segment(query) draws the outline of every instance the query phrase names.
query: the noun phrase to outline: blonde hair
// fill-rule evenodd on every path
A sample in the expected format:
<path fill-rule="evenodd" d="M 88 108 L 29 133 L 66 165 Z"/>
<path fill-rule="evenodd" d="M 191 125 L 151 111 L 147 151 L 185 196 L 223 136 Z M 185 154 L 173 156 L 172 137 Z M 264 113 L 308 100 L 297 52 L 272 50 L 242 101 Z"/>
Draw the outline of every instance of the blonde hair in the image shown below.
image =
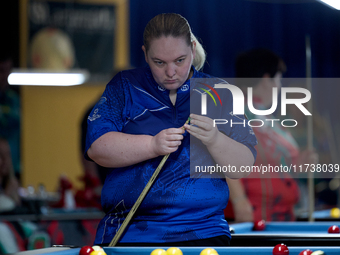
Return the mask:
<path fill-rule="evenodd" d="M 196 45 L 195 53 L 195 57 L 193 61 L 193 66 L 198 70 L 202 69 L 204 65 L 206 58 L 206 54 L 202 46 L 192 32 L 189 24 L 187 20 L 182 16 L 178 14 L 174 13 L 164 13 L 156 16 L 149 21 L 145 28 L 143 36 L 144 46 L 147 52 L 149 49 L 151 40 L 160 38 L 161 36 L 184 37 L 188 45 L 192 47 L 194 41 Z"/>

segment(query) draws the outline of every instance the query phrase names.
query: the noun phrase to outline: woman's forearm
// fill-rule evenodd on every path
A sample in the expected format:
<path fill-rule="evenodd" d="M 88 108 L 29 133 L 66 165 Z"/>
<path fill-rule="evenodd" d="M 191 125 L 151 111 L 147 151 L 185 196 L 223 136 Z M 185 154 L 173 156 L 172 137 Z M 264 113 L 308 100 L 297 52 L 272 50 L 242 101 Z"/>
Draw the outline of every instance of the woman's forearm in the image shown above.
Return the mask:
<path fill-rule="evenodd" d="M 100 137 L 92 144 L 87 153 L 89 157 L 93 160 L 98 164 L 103 166 L 112 168 L 123 167 L 135 164 L 158 156 L 151 147 L 152 136 L 146 135 L 135 135 L 127 134 L 119 132 L 108 132 Z"/>
<path fill-rule="evenodd" d="M 218 132 L 217 138 L 214 143 L 209 144 L 207 147 L 210 153 L 218 165 L 223 166 L 231 166 L 227 169 L 233 168 L 236 169 L 236 172 L 225 172 L 226 177 L 232 179 L 236 179 L 246 177 L 249 173 L 245 172 L 241 172 L 244 166 L 252 166 L 254 162 L 254 157 L 252 153 L 249 148 L 242 144 L 232 139 L 220 132 Z"/>
<path fill-rule="evenodd" d="M 129 166 L 140 162 L 176 151 L 181 144 L 183 138 L 184 128 L 169 128 L 161 131 L 156 136 L 144 135 L 134 135 L 117 132 L 108 132 L 97 139 L 91 146 L 88 151 L 88 156 L 98 164 L 107 167 L 113 168 Z"/>

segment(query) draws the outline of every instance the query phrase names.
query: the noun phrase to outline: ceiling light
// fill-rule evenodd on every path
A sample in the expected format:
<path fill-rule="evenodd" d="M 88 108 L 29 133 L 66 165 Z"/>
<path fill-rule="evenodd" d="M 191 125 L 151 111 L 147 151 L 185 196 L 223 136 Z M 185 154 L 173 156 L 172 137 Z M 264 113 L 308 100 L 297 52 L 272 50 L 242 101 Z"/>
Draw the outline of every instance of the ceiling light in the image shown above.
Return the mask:
<path fill-rule="evenodd" d="M 338 0 L 317 0 L 319 1 L 338 10 L 340 10 L 340 1 Z"/>
<path fill-rule="evenodd" d="M 64 72 L 59 72 L 43 70 L 16 69 L 15 68 L 8 77 L 8 83 L 11 85 L 24 85 L 47 86 L 70 86 L 79 85 L 84 83 L 88 80 L 89 76 L 89 72 L 85 70 L 78 70 L 80 69 Z"/>

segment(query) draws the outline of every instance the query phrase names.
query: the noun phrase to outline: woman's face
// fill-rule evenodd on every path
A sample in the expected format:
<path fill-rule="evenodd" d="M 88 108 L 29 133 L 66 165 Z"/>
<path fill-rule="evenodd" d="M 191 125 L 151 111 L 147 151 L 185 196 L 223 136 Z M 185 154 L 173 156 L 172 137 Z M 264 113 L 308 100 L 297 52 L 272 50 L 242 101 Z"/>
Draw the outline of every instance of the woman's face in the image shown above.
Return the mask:
<path fill-rule="evenodd" d="M 273 88 L 277 88 L 278 94 L 279 94 L 280 89 L 282 86 L 281 82 L 282 78 L 282 74 L 281 72 L 277 72 L 273 78 L 272 78 L 268 75 L 265 76 L 264 81 L 264 85 L 258 94 L 258 96 L 262 99 L 262 103 L 266 106 L 271 106 L 273 102 L 272 103 L 273 93 Z"/>
<path fill-rule="evenodd" d="M 192 63 L 195 56 L 195 44 L 192 45 L 194 47 L 188 46 L 184 38 L 180 37 L 177 38 L 170 36 L 167 37 L 163 36 L 157 39 L 153 39 L 150 43 L 150 47 L 147 53 L 144 46 L 142 48 L 144 52 L 146 61 L 149 65 L 152 72 L 154 78 L 157 83 L 162 87 L 169 90 L 177 90 L 188 79 L 191 68 Z"/>

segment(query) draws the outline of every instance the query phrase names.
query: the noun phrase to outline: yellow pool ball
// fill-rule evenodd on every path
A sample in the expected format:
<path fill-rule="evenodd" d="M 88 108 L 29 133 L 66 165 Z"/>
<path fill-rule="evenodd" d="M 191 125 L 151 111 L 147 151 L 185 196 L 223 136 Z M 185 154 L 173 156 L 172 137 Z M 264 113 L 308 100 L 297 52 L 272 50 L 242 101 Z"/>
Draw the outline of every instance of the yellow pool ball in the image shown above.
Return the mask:
<path fill-rule="evenodd" d="M 179 248 L 175 247 L 171 247 L 169 248 L 168 248 L 166 252 L 167 252 L 168 255 L 183 255 L 183 253 Z"/>
<path fill-rule="evenodd" d="M 167 252 L 163 249 L 156 249 L 152 251 L 150 255 L 167 255 Z"/>
<path fill-rule="evenodd" d="M 200 254 L 201 255 L 218 255 L 217 251 L 215 249 L 211 248 L 207 248 L 203 250 L 202 250 Z"/>
<path fill-rule="evenodd" d="M 339 218 L 340 216 L 340 209 L 338 208 L 332 208 L 330 211 L 330 216 L 333 218 Z"/>
<path fill-rule="evenodd" d="M 103 249 L 99 250 L 95 250 L 90 253 L 90 255 L 107 255 L 104 251 Z"/>

